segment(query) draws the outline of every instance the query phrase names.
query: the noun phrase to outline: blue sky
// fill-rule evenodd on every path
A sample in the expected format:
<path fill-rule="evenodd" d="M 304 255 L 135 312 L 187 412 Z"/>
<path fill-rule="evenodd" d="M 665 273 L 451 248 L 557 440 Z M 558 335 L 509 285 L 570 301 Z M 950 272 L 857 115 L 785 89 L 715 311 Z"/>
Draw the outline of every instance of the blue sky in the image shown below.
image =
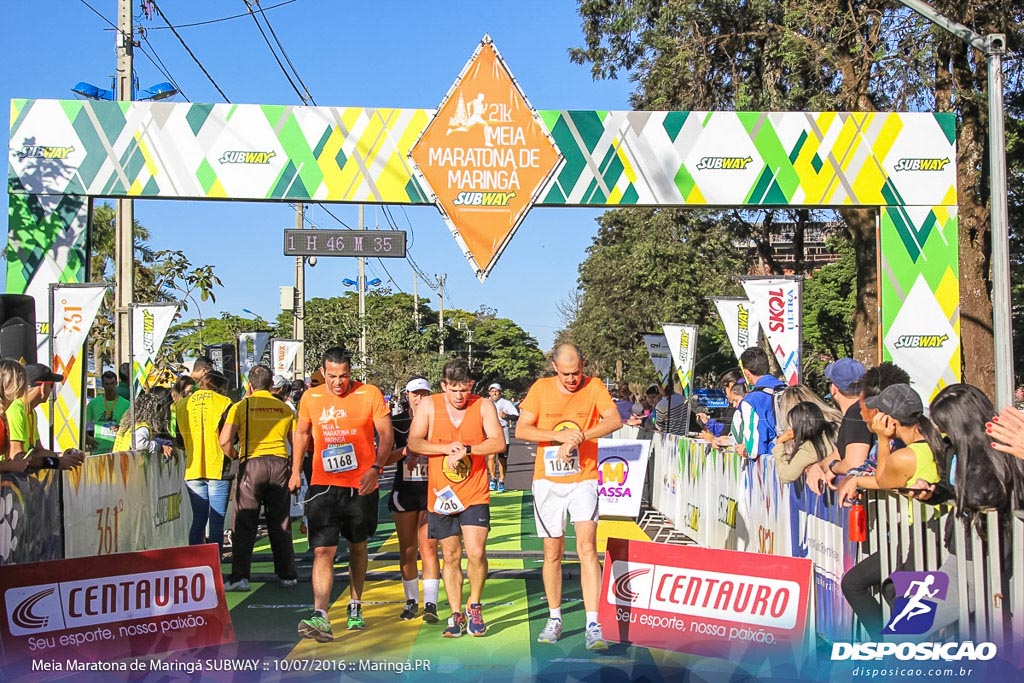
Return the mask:
<path fill-rule="evenodd" d="M 566 50 L 583 42 L 575 1 L 565 0 L 343 2 L 332 0 L 296 0 L 267 11 L 271 25 L 318 105 L 379 106 L 435 109 L 483 35 L 489 33 L 533 105 L 540 109 L 628 109 L 629 81 L 593 82 L 588 67 L 571 64 Z M 426 274 L 448 273 L 446 306 L 474 310 L 485 304 L 524 327 L 547 349 L 561 323 L 556 306 L 576 288 L 577 268 L 596 229 L 597 211 L 584 209 L 535 209 L 529 214 L 485 284 L 479 284 L 436 210 L 428 206 L 392 209 L 400 228 L 410 231 L 410 253 Z M 136 218 L 150 229 L 154 247 L 183 249 L 196 264 L 213 263 L 225 284 L 214 303 L 203 303 L 201 315 L 216 318 L 222 310 L 241 315 L 244 307 L 270 320 L 279 313 L 279 287 L 294 283 L 294 260 L 281 255 L 281 230 L 295 226 L 295 211 L 282 203 L 149 201 L 136 201 Z M 115 67 L 114 36 L 111 27 L 80 0 L 53 0 L 49 2 L 3 2 L 0 14 L 6 57 L 0 71 L 0 98 L 74 98 L 69 88 L 81 80 L 108 88 Z M 159 3 L 195 55 L 233 103 L 300 104 L 249 15 L 193 28 L 182 25 L 244 13 L 244 0 L 164 0 Z M 158 16 L 151 21 L 137 13 L 136 25 L 147 28 L 144 50 L 161 61 L 191 102 L 225 101 Z M 315 268 L 307 269 L 307 296 L 333 296 L 345 290 L 342 278 L 356 278 L 355 259 L 321 259 Z M 167 79 L 137 50 L 134 64 L 141 89 Z M 388 260 L 383 263 L 401 290 L 412 292 L 413 273 L 406 261 Z M 357 225 L 356 206 L 335 204 L 328 209 L 349 226 Z M 116 21 L 116 0 L 87 0 L 106 20 Z M 341 228 L 324 210 L 312 208 L 312 221 L 321 228 Z M 366 220 L 370 228 L 387 226 L 377 207 L 366 206 Z M 379 261 L 368 261 L 368 278 L 389 279 Z M 436 310 L 438 297 L 421 283 L 419 288 Z M 283 0 L 261 0 L 266 10 Z"/>

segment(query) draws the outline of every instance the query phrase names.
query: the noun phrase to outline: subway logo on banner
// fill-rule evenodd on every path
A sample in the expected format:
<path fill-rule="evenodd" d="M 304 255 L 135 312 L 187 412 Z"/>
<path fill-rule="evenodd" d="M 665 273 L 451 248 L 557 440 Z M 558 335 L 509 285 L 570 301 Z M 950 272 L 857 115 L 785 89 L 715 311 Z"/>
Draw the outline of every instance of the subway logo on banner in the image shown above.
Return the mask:
<path fill-rule="evenodd" d="M 4 597 L 10 633 L 15 636 L 32 636 L 53 631 L 75 629 L 131 620 L 152 618 L 216 608 L 219 603 L 212 569 L 206 565 L 160 571 L 35 585 L 6 589 Z"/>
<path fill-rule="evenodd" d="M 737 341 L 740 348 L 745 349 L 749 347 L 749 330 L 750 326 L 749 313 L 749 308 L 741 304 L 737 306 L 738 316 L 738 326 Z"/>
<path fill-rule="evenodd" d="M 512 199 L 516 196 L 516 192 L 494 192 L 464 191 L 459 193 L 453 203 L 456 206 L 494 206 L 501 207 L 508 206 Z"/>
<path fill-rule="evenodd" d="M 901 335 L 894 344 L 894 347 L 899 349 L 906 348 L 941 348 L 949 338 L 947 334 L 941 335 Z"/>
<path fill-rule="evenodd" d="M 702 158 L 696 167 L 697 170 L 745 170 L 753 160 L 751 156 L 741 157 L 716 157 L 708 156 Z"/>
<path fill-rule="evenodd" d="M 276 156 L 276 152 L 272 151 L 267 152 L 253 151 L 228 151 L 223 153 L 219 161 L 222 164 L 239 164 L 262 165 L 269 164 L 270 160 Z"/>
<path fill-rule="evenodd" d="M 35 145 L 24 145 L 17 154 L 19 159 L 34 158 L 64 160 L 75 150 L 74 146 L 57 146 Z"/>
<path fill-rule="evenodd" d="M 613 605 L 636 609 L 653 610 L 678 616 L 704 618 L 783 630 L 790 630 L 796 627 L 800 606 L 800 585 L 794 581 L 716 571 L 616 560 L 612 565 L 606 600 Z"/>
<path fill-rule="evenodd" d="M 950 159 L 948 158 L 903 158 L 899 159 L 894 167 L 894 171 L 942 171 L 950 163 Z"/>

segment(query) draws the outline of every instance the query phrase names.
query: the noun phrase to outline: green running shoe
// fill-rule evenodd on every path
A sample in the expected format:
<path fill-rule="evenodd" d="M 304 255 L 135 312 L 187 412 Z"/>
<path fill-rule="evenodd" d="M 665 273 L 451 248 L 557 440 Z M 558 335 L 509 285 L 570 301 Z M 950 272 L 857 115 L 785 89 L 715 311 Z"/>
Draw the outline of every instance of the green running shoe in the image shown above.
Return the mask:
<path fill-rule="evenodd" d="M 362 630 L 366 628 L 366 624 L 362 616 L 361 604 L 350 604 L 348 608 L 347 630 Z"/>
<path fill-rule="evenodd" d="M 318 642 L 329 642 L 333 641 L 333 636 L 331 624 L 327 619 L 318 612 L 314 611 L 311 617 L 301 620 L 298 625 L 298 632 L 302 637 L 316 640 Z"/>

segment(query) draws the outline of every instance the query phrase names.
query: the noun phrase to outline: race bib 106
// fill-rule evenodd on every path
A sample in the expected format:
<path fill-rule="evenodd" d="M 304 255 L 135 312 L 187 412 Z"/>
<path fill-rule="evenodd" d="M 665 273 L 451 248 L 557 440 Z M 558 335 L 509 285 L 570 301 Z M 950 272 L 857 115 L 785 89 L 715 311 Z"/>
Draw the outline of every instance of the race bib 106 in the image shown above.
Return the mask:
<path fill-rule="evenodd" d="M 465 506 L 449 485 L 443 489 L 436 491 L 436 498 L 433 511 L 438 514 L 447 515 L 459 514 L 465 510 Z"/>

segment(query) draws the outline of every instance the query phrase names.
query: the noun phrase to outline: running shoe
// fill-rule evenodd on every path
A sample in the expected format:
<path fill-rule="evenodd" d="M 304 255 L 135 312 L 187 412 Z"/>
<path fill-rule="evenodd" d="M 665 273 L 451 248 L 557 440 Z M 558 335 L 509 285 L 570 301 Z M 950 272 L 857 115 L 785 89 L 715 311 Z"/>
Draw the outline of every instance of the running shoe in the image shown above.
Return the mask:
<path fill-rule="evenodd" d="M 496 480 L 492 479 L 491 479 L 489 483 L 489 490 L 494 492 L 497 488 L 497 484 Z"/>
<path fill-rule="evenodd" d="M 361 605 L 353 603 L 349 605 L 348 609 L 347 630 L 361 630 L 367 627 L 362 615 Z"/>
<path fill-rule="evenodd" d="M 601 625 L 595 622 L 587 626 L 585 633 L 585 645 L 587 650 L 596 651 L 608 650 L 608 644 L 604 639 Z"/>
<path fill-rule="evenodd" d="M 404 608 L 400 615 L 400 620 L 412 620 L 417 616 L 418 610 L 418 606 L 416 600 L 407 600 Z"/>
<path fill-rule="evenodd" d="M 227 592 L 249 592 L 251 589 L 249 581 L 243 578 L 236 581 L 224 581 L 224 590 Z"/>
<path fill-rule="evenodd" d="M 318 642 L 329 642 L 333 641 L 333 636 L 331 624 L 327 619 L 318 612 L 314 611 L 311 617 L 301 620 L 298 625 L 298 632 L 302 637 L 314 639 Z"/>
<path fill-rule="evenodd" d="M 469 634 L 477 637 L 485 635 L 486 631 L 486 627 L 482 615 L 482 605 L 478 603 L 467 606 L 468 630 Z"/>
<path fill-rule="evenodd" d="M 466 632 L 467 628 L 466 619 L 464 615 L 460 613 L 453 613 L 451 617 L 448 620 L 448 627 L 443 631 L 442 636 L 446 638 L 459 638 Z"/>
<path fill-rule="evenodd" d="M 548 618 L 546 625 L 537 638 L 537 643 L 546 643 L 555 644 L 560 638 L 563 627 L 561 618 Z"/>
<path fill-rule="evenodd" d="M 286 588 L 291 588 L 296 586 L 299 580 L 295 579 L 281 579 L 280 582 L 281 587 Z"/>
<path fill-rule="evenodd" d="M 504 493 L 506 489 L 505 488 L 505 484 L 503 481 L 499 481 L 497 485 L 496 492 L 499 493 Z"/>
<path fill-rule="evenodd" d="M 426 602 L 425 605 L 423 615 L 422 617 L 424 622 L 432 624 L 438 623 L 439 619 L 437 612 L 437 607 L 435 603 Z"/>

